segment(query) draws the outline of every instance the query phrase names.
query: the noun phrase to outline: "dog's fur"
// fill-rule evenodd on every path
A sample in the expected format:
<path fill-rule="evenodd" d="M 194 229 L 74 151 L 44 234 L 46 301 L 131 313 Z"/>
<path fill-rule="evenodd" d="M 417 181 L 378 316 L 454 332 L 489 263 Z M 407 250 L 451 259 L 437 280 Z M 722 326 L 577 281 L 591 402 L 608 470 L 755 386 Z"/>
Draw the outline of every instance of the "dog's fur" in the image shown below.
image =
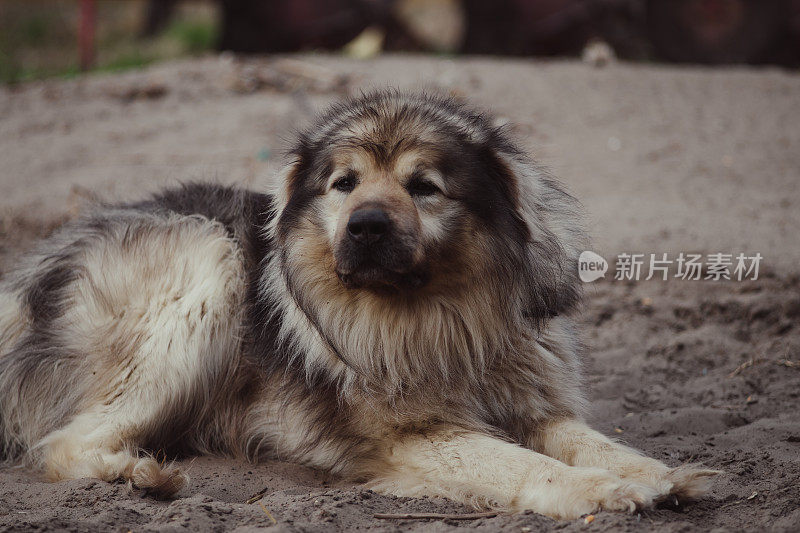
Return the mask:
<path fill-rule="evenodd" d="M 284 458 L 360 480 L 376 490 L 405 496 L 441 495 L 463 502 L 509 510 L 528 509 L 566 519 L 601 509 L 626 510 L 647 506 L 670 495 L 689 498 L 700 494 L 711 471 L 690 467 L 670 468 L 606 438 L 580 422 L 584 404 L 579 342 L 573 318 L 580 296 L 575 257 L 586 245 L 576 201 L 485 117 L 448 98 L 380 91 L 336 106 L 300 137 L 272 195 L 212 185 L 187 185 L 140 203 L 99 208 L 45 240 L 5 277 L 0 303 L 0 440 L 7 461 L 26 460 L 44 469 L 52 480 L 91 476 L 110 481 L 121 478 L 159 495 L 172 495 L 187 481 L 176 468 L 159 464 L 148 452 Z M 354 212 L 385 214 L 378 243 L 357 241 Z"/>

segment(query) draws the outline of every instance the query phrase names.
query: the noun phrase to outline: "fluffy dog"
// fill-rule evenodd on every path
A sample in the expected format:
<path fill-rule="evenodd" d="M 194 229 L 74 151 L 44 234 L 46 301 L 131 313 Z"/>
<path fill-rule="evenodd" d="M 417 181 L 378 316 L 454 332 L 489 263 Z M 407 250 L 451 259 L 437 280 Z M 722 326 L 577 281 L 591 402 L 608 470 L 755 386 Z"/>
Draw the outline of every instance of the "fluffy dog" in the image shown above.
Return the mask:
<path fill-rule="evenodd" d="M 4 281 L 0 303 L 0 438 L 5 459 L 37 465 L 53 480 L 87 477 L 122 479 L 160 496 L 174 495 L 187 481 L 178 468 L 160 465 L 147 451 L 291 460 L 355 479 L 378 491 L 405 496 L 438 495 L 479 506 L 508 510 L 531 509 L 557 518 L 572 518 L 601 509 L 630 511 L 668 497 L 693 497 L 701 494 L 712 471 L 691 467 L 671 468 L 603 436 L 585 425 L 579 339 L 573 317 L 580 297 L 575 258 L 586 245 L 576 201 L 485 116 L 445 97 L 378 92 L 336 105 L 298 139 L 272 194 L 198 183 L 167 191 L 141 203 L 100 207 L 39 244 Z"/>

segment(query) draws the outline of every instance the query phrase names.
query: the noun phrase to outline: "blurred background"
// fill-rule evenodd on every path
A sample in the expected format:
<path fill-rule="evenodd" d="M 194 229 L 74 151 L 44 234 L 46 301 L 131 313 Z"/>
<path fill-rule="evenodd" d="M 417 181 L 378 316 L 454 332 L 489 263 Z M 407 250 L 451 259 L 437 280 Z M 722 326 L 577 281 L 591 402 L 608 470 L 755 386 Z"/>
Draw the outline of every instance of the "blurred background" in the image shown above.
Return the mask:
<path fill-rule="evenodd" d="M 444 55 L 579 56 L 597 63 L 617 56 L 628 60 L 715 64 L 772 64 L 795 68 L 800 64 L 800 0 L 180 0 L 0 0 L 0 82 L 10 83 L 56 76 L 71 76 L 83 70 L 115 71 L 139 67 L 159 60 L 226 50 L 238 53 L 261 53 L 322 50 L 357 57 L 370 57 L 390 50 Z"/>

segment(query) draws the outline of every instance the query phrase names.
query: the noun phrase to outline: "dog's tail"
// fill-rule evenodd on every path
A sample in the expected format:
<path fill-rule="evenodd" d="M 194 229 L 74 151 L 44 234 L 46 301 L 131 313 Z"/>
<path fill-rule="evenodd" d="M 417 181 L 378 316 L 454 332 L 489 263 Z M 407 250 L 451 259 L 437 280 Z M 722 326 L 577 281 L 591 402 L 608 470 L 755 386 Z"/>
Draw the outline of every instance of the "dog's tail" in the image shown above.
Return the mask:
<path fill-rule="evenodd" d="M 7 286 L 0 289 L 0 461 L 12 461 L 22 454 L 14 435 L 12 416 L 10 407 L 14 402 L 13 397 L 18 386 L 16 379 L 17 375 L 14 352 L 14 347 L 26 328 L 24 313 L 17 294 Z"/>
<path fill-rule="evenodd" d="M 69 401 L 70 391 L 74 389 L 75 363 L 49 343 L 37 342 L 37 337 L 46 337 L 49 332 L 37 332 L 31 323 L 21 289 L 15 290 L 7 283 L 0 286 L 0 462 L 9 463 L 24 459 L 33 445 L 70 415 L 74 402 Z"/>

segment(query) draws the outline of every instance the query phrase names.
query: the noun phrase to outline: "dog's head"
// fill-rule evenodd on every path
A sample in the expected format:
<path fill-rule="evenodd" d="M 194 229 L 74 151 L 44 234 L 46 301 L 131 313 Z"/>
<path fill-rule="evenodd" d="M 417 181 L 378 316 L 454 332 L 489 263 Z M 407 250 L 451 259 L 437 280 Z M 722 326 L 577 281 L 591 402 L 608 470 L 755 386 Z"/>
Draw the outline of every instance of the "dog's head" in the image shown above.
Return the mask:
<path fill-rule="evenodd" d="M 583 243 L 574 200 L 534 165 L 485 117 L 448 98 L 381 91 L 335 106 L 302 135 L 292 152 L 293 161 L 283 174 L 276 197 L 277 213 L 272 234 L 283 254 L 284 267 L 297 282 L 330 287 L 371 298 L 401 298 L 406 301 L 438 294 L 459 294 L 479 288 L 503 292 L 510 306 L 517 300 L 529 316 L 540 319 L 571 307 L 577 295 L 575 259 Z"/>

